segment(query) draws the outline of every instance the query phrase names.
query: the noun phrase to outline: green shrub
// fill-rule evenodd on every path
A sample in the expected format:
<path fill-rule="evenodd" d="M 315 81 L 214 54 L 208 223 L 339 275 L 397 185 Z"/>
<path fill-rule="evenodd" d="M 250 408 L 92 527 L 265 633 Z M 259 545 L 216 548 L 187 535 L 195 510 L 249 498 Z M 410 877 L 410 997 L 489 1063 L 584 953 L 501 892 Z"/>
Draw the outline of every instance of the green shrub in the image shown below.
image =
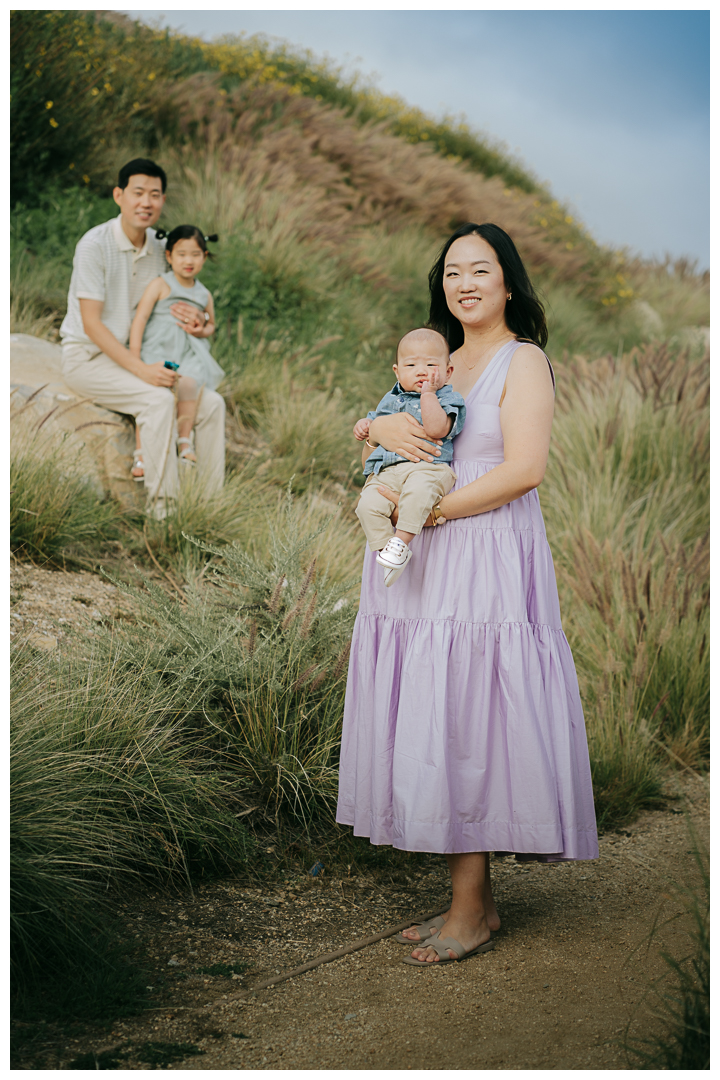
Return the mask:
<path fill-rule="evenodd" d="M 243 865 L 254 844 L 232 813 L 239 784 L 229 785 L 197 737 L 188 730 L 188 717 L 199 697 L 186 687 L 182 699 L 165 686 L 160 673 L 145 670 L 143 678 L 128 677 L 111 647 L 104 657 L 82 655 L 87 643 L 74 659 L 57 655 L 36 657 L 26 645 L 15 652 L 11 670 L 11 908 L 13 963 L 21 981 L 42 969 L 47 949 L 52 949 L 58 964 L 102 917 L 103 894 L 122 877 L 190 875 L 193 868 Z"/>
<path fill-rule="evenodd" d="M 213 745 L 221 763 L 248 784 L 251 797 L 275 818 L 284 813 L 306 825 L 333 812 L 337 788 L 337 768 L 350 630 L 355 609 L 343 596 L 353 582 L 331 585 L 325 575 L 317 576 L 315 557 L 305 567 L 301 561 L 328 522 L 311 532 L 302 529 L 299 507 L 289 499 L 270 537 L 270 550 L 261 561 L 234 544 L 223 548 L 203 544 L 198 547 L 216 558 L 202 584 L 189 592 L 185 605 L 148 581 L 144 591 L 130 590 L 137 606 L 137 626 L 115 630 L 112 640 L 128 677 L 140 685 L 156 671 L 170 693 L 192 704 L 197 730 L 213 734 Z"/>
<path fill-rule="evenodd" d="M 11 14 L 11 200 L 31 202 L 47 180 L 63 185 L 71 180 L 87 184 L 96 173 L 91 161 L 114 137 L 135 138 L 142 144 L 152 136 L 152 122 L 148 123 L 147 97 L 156 79 L 188 74 L 205 66 L 200 49 L 188 41 L 135 24 L 130 32 L 107 19 L 96 19 L 94 12 L 14 10 Z"/>
<path fill-rule="evenodd" d="M 571 366 L 559 366 L 558 410 L 547 476 L 540 493 L 559 581 L 564 627 L 574 653 L 586 717 L 598 816 L 607 826 L 616 825 L 642 807 L 658 804 L 664 766 L 669 762 L 695 767 L 705 761 L 709 747 L 708 472 L 707 361 L 658 343 L 634 351 L 620 361 L 607 357 L 590 362 L 576 357 Z"/>
<path fill-rule="evenodd" d="M 15 431 L 10 464 L 10 547 L 21 554 L 48 559 L 56 558 L 68 544 L 83 544 L 102 538 L 115 529 L 121 515 L 119 506 L 100 497 L 94 484 L 81 473 L 78 457 L 80 450 L 65 437 L 46 435 L 35 426 L 35 430 Z"/>

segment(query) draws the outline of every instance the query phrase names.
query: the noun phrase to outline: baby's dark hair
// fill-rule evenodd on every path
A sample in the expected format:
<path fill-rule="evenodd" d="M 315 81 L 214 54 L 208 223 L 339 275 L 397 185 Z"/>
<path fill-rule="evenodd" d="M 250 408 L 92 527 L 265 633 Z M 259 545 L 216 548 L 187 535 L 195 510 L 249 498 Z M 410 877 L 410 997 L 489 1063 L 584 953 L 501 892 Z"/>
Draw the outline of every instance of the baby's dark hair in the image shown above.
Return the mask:
<path fill-rule="evenodd" d="M 430 327 L 420 327 L 406 333 L 399 341 L 396 349 L 395 362 L 397 365 L 400 345 L 409 337 L 416 334 L 418 337 L 433 338 L 440 338 L 446 346 L 449 357 L 450 351 L 449 344 L 446 337 L 442 332 Z"/>
<path fill-rule="evenodd" d="M 167 240 L 165 251 L 169 254 L 175 244 L 184 239 L 195 239 L 203 252 L 207 252 L 212 258 L 212 253 L 208 252 L 207 243 L 210 242 L 214 243 L 218 241 L 218 234 L 207 235 L 203 234 L 199 228 L 193 225 L 181 225 L 176 227 L 168 233 L 163 230 L 156 231 L 156 239 L 160 240 L 166 238 Z"/>

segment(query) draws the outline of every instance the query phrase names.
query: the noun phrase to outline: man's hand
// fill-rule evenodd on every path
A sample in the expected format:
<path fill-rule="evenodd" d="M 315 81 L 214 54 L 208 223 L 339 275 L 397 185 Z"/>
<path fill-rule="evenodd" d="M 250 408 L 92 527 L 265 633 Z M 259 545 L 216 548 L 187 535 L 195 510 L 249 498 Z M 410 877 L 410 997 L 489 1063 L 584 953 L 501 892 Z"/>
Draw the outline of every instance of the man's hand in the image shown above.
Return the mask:
<path fill-rule="evenodd" d="M 364 442 L 369 438 L 370 419 L 364 418 L 357 422 L 353 430 L 354 437 L 359 441 Z"/>
<path fill-rule="evenodd" d="M 154 386 L 172 388 L 175 384 L 178 378 L 178 374 L 170 369 L 166 368 L 162 362 L 149 365 L 141 362 L 141 367 L 135 373 L 144 381 Z"/>
<path fill-rule="evenodd" d="M 420 391 L 421 395 L 427 393 L 436 393 L 444 385 L 444 381 L 441 375 L 439 368 L 431 368 L 428 374 L 427 380 L 421 386 Z"/>
<path fill-rule="evenodd" d="M 179 301 L 171 306 L 170 311 L 175 318 L 178 325 L 187 333 L 192 336 L 199 337 L 204 336 L 204 332 L 206 324 L 204 313 L 200 312 L 192 305 Z"/>

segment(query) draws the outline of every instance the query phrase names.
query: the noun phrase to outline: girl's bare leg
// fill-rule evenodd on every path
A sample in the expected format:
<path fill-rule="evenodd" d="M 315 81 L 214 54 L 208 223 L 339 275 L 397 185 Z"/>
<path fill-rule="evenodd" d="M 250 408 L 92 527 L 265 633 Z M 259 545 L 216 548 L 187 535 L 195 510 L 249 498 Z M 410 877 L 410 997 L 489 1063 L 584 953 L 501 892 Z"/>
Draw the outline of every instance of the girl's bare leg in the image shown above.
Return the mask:
<path fill-rule="evenodd" d="M 189 438 L 195 421 L 197 405 L 197 385 L 195 380 L 187 377 L 180 377 L 177 385 L 178 393 L 177 420 L 178 438 Z M 181 453 L 187 460 L 196 461 L 196 456 L 185 443 Z"/>
<path fill-rule="evenodd" d="M 453 895 L 450 909 L 446 916 L 446 922 L 437 935 L 440 942 L 446 937 L 455 938 L 468 951 L 488 941 L 492 930 L 500 929 L 500 920 L 493 900 L 490 879 L 489 856 L 487 852 L 453 854 L 447 856 L 452 882 Z M 432 963 L 439 959 L 435 949 L 420 944 L 412 953 L 412 957 Z M 449 956 L 457 958 L 454 950 L 449 949 Z"/>
<path fill-rule="evenodd" d="M 136 452 L 134 456 L 133 465 L 131 469 L 131 476 L 141 478 L 144 476 L 144 467 L 143 467 L 141 451 L 142 451 L 139 429 L 136 424 L 135 431 L 135 440 Z"/>

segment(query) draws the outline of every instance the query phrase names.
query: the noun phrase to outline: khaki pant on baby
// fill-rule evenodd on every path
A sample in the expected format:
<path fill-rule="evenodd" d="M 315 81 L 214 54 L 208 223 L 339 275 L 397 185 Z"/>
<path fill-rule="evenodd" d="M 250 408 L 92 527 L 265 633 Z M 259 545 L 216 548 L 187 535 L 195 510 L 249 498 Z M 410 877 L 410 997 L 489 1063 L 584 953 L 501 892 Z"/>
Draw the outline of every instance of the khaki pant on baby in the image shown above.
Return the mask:
<path fill-rule="evenodd" d="M 378 485 L 383 485 L 400 494 L 397 529 L 415 534 L 420 532 L 432 508 L 442 496 L 449 493 L 457 477 L 446 463 L 402 462 L 385 468 L 380 473 L 368 475 L 356 511 L 372 551 L 380 551 L 396 532 L 389 519 L 395 506 L 377 490 Z"/>

